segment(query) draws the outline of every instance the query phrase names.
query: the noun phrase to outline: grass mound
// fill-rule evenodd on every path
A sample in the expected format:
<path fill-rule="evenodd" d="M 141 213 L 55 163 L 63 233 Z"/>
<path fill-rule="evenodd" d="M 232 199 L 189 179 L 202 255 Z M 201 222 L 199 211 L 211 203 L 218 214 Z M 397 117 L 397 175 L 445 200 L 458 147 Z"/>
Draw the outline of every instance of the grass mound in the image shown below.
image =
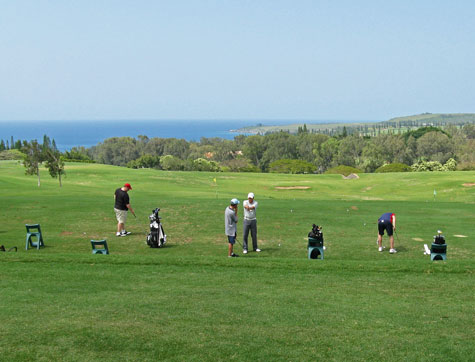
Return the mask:
<path fill-rule="evenodd" d="M 357 168 L 349 166 L 341 165 L 328 169 L 325 173 L 326 174 L 340 174 L 346 176 L 347 176 L 353 173 L 356 174 L 362 173 L 363 171 Z"/>
<path fill-rule="evenodd" d="M 405 164 L 401 163 L 394 163 L 390 164 L 387 164 L 380 167 L 375 170 L 375 173 L 379 173 L 398 172 L 412 172 L 412 171 L 411 167 Z"/>

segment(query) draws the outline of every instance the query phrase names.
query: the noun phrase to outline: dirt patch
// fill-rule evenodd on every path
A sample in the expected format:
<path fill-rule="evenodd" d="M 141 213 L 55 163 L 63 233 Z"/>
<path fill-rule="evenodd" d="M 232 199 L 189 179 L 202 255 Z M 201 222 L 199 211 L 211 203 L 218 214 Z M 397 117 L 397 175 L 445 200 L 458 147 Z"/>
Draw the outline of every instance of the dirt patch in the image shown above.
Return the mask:
<path fill-rule="evenodd" d="M 419 238 L 412 238 L 412 240 L 417 241 L 425 241 L 423 239 Z"/>
<path fill-rule="evenodd" d="M 66 236 L 71 235 L 74 233 L 72 232 L 64 231 L 59 234 L 62 236 Z"/>
<path fill-rule="evenodd" d="M 454 237 L 463 238 L 467 237 L 468 236 L 462 235 L 453 235 Z"/>
<path fill-rule="evenodd" d="M 288 186 L 286 187 L 276 186 L 275 189 L 282 190 L 301 190 L 310 189 L 310 187 L 308 186 Z"/>
<path fill-rule="evenodd" d="M 350 208 L 353 210 L 358 210 L 358 207 L 356 206 L 351 206 Z"/>
<path fill-rule="evenodd" d="M 184 244 L 188 244 L 192 242 L 194 240 L 190 237 L 184 237 L 183 239 L 182 237 L 181 243 Z"/>
<path fill-rule="evenodd" d="M 475 183 L 464 183 L 463 186 L 466 187 L 471 187 L 475 186 Z"/>
<path fill-rule="evenodd" d="M 343 179 L 359 179 L 359 176 L 356 174 L 352 173 L 347 176 L 342 175 Z"/>

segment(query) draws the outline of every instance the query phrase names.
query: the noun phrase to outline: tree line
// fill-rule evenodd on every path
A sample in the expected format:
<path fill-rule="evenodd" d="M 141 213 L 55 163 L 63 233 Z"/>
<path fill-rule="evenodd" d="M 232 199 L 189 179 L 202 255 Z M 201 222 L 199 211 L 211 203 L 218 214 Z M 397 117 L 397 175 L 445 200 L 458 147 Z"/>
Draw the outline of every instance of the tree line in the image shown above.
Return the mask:
<path fill-rule="evenodd" d="M 44 164 L 52 177 L 58 178 L 61 186 L 61 178 L 65 173 L 65 161 L 91 162 L 135 168 L 152 168 L 165 170 L 252 172 L 307 173 L 325 173 L 338 166 L 348 166 L 362 172 L 375 172 L 385 165 L 398 164 L 403 166 L 390 168 L 386 170 L 449 170 L 457 168 L 461 170 L 475 169 L 475 124 L 467 124 L 462 127 L 450 126 L 442 128 L 432 127 L 424 127 L 401 134 L 381 134 L 374 136 L 362 136 L 356 133 L 349 134 L 343 130 L 340 134 L 333 136 L 309 132 L 305 126 L 298 129 L 296 134 L 281 132 L 250 136 L 238 135 L 232 140 L 217 138 L 201 138 L 199 142 L 173 138 L 149 138 L 144 135 L 136 137 L 117 137 L 109 138 L 91 148 L 75 147 L 62 153 L 58 150 L 54 141 L 45 135 L 41 144 L 36 140 L 28 141 L 0 140 L 0 151 L 14 150 L 21 154 L 27 175 L 36 175 L 40 186 L 39 166 Z"/>
<path fill-rule="evenodd" d="M 227 171 L 242 172 L 266 172 L 321 173 L 340 165 L 352 166 L 364 172 L 373 172 L 384 164 L 401 163 L 409 166 L 425 161 L 444 163 L 453 158 L 458 164 L 460 169 L 472 169 L 475 164 L 475 124 L 467 124 L 462 127 L 450 126 L 444 128 L 424 127 L 401 134 L 381 134 L 373 136 L 362 136 L 356 133 L 349 134 L 343 130 L 339 135 L 331 136 L 324 134 L 309 132 L 305 126 L 300 128 L 296 134 L 281 132 L 250 136 L 240 135 L 231 140 L 219 138 L 201 138 L 199 142 L 173 138 L 149 138 L 143 135 L 136 138 L 130 137 L 113 137 L 88 149 L 75 147 L 71 152 L 99 163 L 138 168 L 153 168 L 169 170 Z"/>

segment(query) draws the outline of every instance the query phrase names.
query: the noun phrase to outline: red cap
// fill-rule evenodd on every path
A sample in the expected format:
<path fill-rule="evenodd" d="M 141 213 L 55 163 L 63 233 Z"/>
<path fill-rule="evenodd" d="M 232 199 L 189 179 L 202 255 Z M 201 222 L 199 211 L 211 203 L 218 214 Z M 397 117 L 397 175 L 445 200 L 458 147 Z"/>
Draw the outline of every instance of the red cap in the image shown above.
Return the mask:
<path fill-rule="evenodd" d="M 132 190 L 132 188 L 130 184 L 131 183 L 126 183 L 125 182 L 124 187 L 126 187 L 131 190 Z"/>

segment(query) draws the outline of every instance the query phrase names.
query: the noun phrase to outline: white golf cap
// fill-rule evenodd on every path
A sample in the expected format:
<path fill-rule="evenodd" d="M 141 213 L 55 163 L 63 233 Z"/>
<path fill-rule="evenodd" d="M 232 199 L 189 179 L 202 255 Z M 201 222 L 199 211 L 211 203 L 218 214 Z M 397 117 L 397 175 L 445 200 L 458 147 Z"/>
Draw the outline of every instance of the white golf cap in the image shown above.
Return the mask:
<path fill-rule="evenodd" d="M 254 198 L 254 192 L 253 194 L 252 192 L 248 194 L 248 198 Z"/>
<path fill-rule="evenodd" d="M 233 205 L 237 205 L 239 204 L 239 200 L 235 198 L 233 198 L 232 200 L 231 198 L 230 204 Z"/>

